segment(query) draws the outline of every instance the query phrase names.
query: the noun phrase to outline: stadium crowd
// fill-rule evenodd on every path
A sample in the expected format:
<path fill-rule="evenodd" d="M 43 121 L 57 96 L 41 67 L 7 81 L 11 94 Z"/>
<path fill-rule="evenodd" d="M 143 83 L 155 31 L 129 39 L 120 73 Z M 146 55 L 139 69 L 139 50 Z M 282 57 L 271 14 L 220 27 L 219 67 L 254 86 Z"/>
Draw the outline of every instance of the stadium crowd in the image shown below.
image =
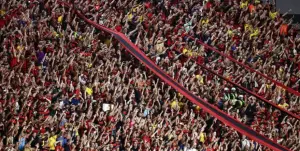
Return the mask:
<path fill-rule="evenodd" d="M 264 147 L 231 129 L 189 101 L 169 86 L 165 84 L 127 52 L 113 37 L 88 25 L 77 16 L 72 9 L 61 5 L 55 0 L 20 1 L 16 0 L 9 1 L 1 0 L 1 29 L 0 76 L 1 80 L 0 99 L 0 150 L 16 150 L 27 151 L 40 150 L 73 151 L 148 150 L 177 150 L 190 151 L 201 150 L 205 151 L 220 150 L 269 150 Z M 197 64 L 203 64 L 227 78 L 260 95 L 297 115 L 300 114 L 300 99 L 256 74 L 249 72 L 199 44 L 198 40 L 206 43 L 261 72 L 266 74 L 299 92 L 300 63 L 299 52 L 300 46 L 299 33 L 289 26 L 290 22 L 277 12 L 272 3 L 264 3 L 258 0 L 195 0 L 185 1 L 171 0 L 167 1 L 125 0 L 95 1 L 75 0 L 73 5 L 91 20 L 123 33 L 174 79 L 194 93 L 240 121 L 248 125 L 259 133 L 292 150 L 300 150 L 300 124 L 298 120 L 291 118 L 265 103 L 203 69 Z M 19 13 L 8 12 L 20 6 L 24 6 Z"/>

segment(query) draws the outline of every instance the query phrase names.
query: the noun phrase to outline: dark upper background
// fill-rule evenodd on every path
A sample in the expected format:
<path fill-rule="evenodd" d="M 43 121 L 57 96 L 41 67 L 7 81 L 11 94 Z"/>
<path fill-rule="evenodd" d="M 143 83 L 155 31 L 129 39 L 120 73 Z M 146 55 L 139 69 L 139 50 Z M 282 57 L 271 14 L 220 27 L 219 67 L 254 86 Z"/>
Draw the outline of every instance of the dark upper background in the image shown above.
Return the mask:
<path fill-rule="evenodd" d="M 292 10 L 287 16 L 287 18 L 292 18 L 290 17 L 294 16 L 294 23 L 300 23 L 300 0 L 276 0 L 276 5 L 277 9 L 280 9 L 280 13 L 283 14 L 287 12 L 288 12 L 289 9 L 293 9 Z"/>

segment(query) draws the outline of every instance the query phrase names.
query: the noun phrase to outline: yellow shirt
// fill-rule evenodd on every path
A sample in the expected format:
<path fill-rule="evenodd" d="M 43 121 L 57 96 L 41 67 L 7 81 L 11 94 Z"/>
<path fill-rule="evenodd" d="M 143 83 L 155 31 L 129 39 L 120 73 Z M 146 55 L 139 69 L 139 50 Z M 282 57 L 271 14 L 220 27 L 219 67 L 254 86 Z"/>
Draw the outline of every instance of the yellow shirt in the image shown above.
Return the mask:
<path fill-rule="evenodd" d="M 193 57 L 193 52 L 192 51 L 185 48 L 183 50 L 183 54 L 191 57 L 192 55 Z"/>
<path fill-rule="evenodd" d="M 179 102 L 178 105 L 180 108 L 184 106 L 184 103 L 183 102 Z"/>
<path fill-rule="evenodd" d="M 200 23 L 204 24 L 208 24 L 209 23 L 209 19 L 204 19 L 200 21 L 202 22 Z"/>
<path fill-rule="evenodd" d="M 193 56 L 193 52 L 192 51 L 188 51 L 187 56 L 192 57 Z"/>
<path fill-rule="evenodd" d="M 59 16 L 58 19 L 58 23 L 62 23 L 63 17 L 64 16 Z"/>
<path fill-rule="evenodd" d="M 269 17 L 274 20 L 277 16 L 277 14 L 279 13 L 275 12 L 274 13 L 270 11 L 269 13 Z"/>
<path fill-rule="evenodd" d="M 61 33 L 59 33 L 55 31 L 53 31 L 52 35 L 53 33 L 53 36 L 60 38 L 58 37 L 63 37 L 63 34 Z"/>
<path fill-rule="evenodd" d="M 88 95 L 92 95 L 93 93 L 93 92 L 92 88 L 86 87 L 86 90 L 85 90 Z"/>
<path fill-rule="evenodd" d="M 282 104 L 279 104 L 278 106 L 285 109 L 290 106 L 286 103 Z"/>
<path fill-rule="evenodd" d="M 244 30 L 247 31 L 252 31 L 253 30 L 252 25 L 246 24 L 244 26 Z"/>
<path fill-rule="evenodd" d="M 185 47 L 183 50 L 183 54 L 186 54 L 188 51 Z"/>
<path fill-rule="evenodd" d="M 229 36 L 233 36 L 233 31 L 229 29 L 227 32 Z"/>
<path fill-rule="evenodd" d="M 244 1 L 246 2 L 241 2 L 240 7 L 240 8 L 244 8 L 248 6 L 248 1 Z"/>
<path fill-rule="evenodd" d="M 17 46 L 17 48 L 20 52 L 21 51 L 25 48 L 22 46 Z"/>
<path fill-rule="evenodd" d="M 49 146 L 50 150 L 55 150 L 55 145 L 57 137 L 57 135 L 55 135 L 49 138 Z"/>
<path fill-rule="evenodd" d="M 199 80 L 200 84 L 204 84 L 204 80 L 203 76 L 199 75 L 196 75 L 196 78 Z"/>
<path fill-rule="evenodd" d="M 130 13 L 127 18 L 129 22 L 130 21 L 131 21 L 133 17 L 132 13 Z"/>
<path fill-rule="evenodd" d="M 152 128 L 154 129 L 158 126 L 156 124 L 152 124 Z"/>
<path fill-rule="evenodd" d="M 253 37 L 255 37 L 259 35 L 259 29 L 258 28 L 254 30 L 250 35 L 250 39 Z"/>
<path fill-rule="evenodd" d="M 139 21 L 142 22 L 143 22 L 143 16 L 139 16 Z"/>
<path fill-rule="evenodd" d="M 179 107 L 178 101 L 176 100 L 175 100 L 171 102 L 171 108 L 173 108 L 174 109 Z"/>
<path fill-rule="evenodd" d="M 200 142 L 204 143 L 205 141 L 205 135 L 202 131 L 200 134 Z"/>

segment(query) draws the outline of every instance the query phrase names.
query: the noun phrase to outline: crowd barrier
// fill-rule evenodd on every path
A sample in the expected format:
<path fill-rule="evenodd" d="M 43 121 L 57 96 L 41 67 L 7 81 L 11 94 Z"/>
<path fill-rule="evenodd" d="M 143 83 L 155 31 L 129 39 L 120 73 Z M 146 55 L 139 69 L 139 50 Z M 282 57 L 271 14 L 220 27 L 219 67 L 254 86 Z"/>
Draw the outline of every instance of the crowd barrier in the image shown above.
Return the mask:
<path fill-rule="evenodd" d="M 255 72 L 259 75 L 271 81 L 278 86 L 282 87 L 282 88 L 291 93 L 297 96 L 300 96 L 300 93 L 297 91 L 277 81 L 262 73 L 244 64 L 240 62 L 228 55 L 223 53 L 211 46 L 210 46 L 207 44 L 199 40 L 196 41 L 196 42 L 201 45 L 217 53 L 233 62 L 243 67 L 249 71 L 254 72 Z M 195 38 L 191 36 L 188 36 L 190 39 L 195 40 Z"/>

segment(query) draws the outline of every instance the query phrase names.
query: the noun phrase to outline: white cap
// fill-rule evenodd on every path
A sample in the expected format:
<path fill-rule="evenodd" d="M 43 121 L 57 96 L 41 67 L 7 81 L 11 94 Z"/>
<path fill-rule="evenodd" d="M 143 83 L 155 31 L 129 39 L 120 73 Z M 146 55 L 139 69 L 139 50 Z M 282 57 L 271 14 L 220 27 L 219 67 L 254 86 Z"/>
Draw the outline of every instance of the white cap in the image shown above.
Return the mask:
<path fill-rule="evenodd" d="M 233 91 L 235 91 L 237 89 L 233 87 L 233 88 L 230 89 Z"/>
<path fill-rule="evenodd" d="M 223 89 L 226 91 L 230 90 L 226 87 Z"/>
<path fill-rule="evenodd" d="M 243 98 L 243 95 L 239 95 L 239 98 Z"/>

